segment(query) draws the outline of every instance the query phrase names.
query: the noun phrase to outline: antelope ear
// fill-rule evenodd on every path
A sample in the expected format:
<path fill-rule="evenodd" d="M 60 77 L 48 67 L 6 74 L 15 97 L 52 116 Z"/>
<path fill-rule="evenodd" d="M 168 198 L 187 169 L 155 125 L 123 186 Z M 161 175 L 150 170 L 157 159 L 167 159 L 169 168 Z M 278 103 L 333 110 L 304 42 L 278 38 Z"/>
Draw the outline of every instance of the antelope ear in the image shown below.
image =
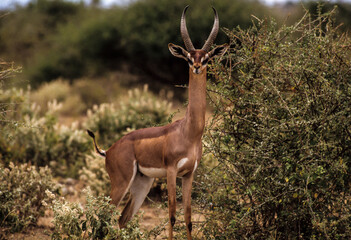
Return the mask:
<path fill-rule="evenodd" d="M 173 56 L 174 55 L 176 57 L 182 58 L 186 60 L 187 60 L 188 52 L 183 48 L 177 45 L 175 45 L 171 43 L 169 43 L 168 46 L 169 49 Z"/>
<path fill-rule="evenodd" d="M 210 59 L 217 56 L 221 56 L 228 50 L 229 46 L 227 43 L 216 47 L 208 53 Z"/>

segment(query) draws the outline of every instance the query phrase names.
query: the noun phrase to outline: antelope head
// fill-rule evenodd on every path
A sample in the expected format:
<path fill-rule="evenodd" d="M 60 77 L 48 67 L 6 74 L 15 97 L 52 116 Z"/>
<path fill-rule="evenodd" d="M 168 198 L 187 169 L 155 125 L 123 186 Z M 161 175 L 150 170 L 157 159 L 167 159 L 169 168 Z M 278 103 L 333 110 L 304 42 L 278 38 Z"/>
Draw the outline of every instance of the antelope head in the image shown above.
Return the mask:
<path fill-rule="evenodd" d="M 229 46 L 228 44 L 224 44 L 216 47 L 210 51 L 210 47 L 211 47 L 218 33 L 219 27 L 219 22 L 218 15 L 214 7 L 213 9 L 215 16 L 214 23 L 210 35 L 201 49 L 195 49 L 190 38 L 187 30 L 186 23 L 185 14 L 189 6 L 186 6 L 182 13 L 180 30 L 182 38 L 184 42 L 186 49 L 174 44 L 169 43 L 168 47 L 170 51 L 174 56 L 185 59 L 188 63 L 190 70 L 195 74 L 199 74 L 203 72 L 207 67 L 208 61 L 214 57 L 219 56 L 225 53 Z"/>

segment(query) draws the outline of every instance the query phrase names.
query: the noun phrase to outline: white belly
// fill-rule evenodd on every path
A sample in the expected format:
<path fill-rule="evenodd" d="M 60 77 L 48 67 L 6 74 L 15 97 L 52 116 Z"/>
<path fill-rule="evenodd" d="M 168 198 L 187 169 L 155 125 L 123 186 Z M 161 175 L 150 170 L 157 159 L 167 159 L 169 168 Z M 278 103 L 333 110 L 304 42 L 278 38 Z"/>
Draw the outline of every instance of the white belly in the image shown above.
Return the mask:
<path fill-rule="evenodd" d="M 139 171 L 145 175 L 152 178 L 160 178 L 168 176 L 165 168 L 155 168 L 149 167 L 151 168 L 145 167 L 143 167 L 139 165 Z"/>
<path fill-rule="evenodd" d="M 154 178 L 162 178 L 167 176 L 167 172 L 165 168 L 161 168 L 145 167 L 139 165 L 139 171 L 143 174 L 149 177 Z M 187 158 L 183 158 L 178 161 L 177 166 L 178 176 L 182 176 L 189 172 L 189 170 L 187 169 L 183 169 L 181 172 L 180 169 L 190 160 Z M 194 172 L 197 167 L 197 163 L 195 160 L 195 165 L 193 170 Z"/>

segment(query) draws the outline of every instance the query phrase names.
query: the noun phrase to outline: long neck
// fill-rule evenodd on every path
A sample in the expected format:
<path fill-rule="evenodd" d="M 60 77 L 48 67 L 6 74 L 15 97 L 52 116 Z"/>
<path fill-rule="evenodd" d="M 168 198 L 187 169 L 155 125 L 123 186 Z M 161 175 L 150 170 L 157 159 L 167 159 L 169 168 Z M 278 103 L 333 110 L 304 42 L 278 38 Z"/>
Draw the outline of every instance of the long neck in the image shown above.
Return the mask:
<path fill-rule="evenodd" d="M 199 74 L 194 74 L 190 69 L 189 74 L 189 87 L 188 92 L 189 96 L 188 101 L 189 101 L 185 118 L 185 131 L 189 138 L 201 138 L 205 124 L 206 102 L 206 79 L 207 73 L 206 69 Z"/>

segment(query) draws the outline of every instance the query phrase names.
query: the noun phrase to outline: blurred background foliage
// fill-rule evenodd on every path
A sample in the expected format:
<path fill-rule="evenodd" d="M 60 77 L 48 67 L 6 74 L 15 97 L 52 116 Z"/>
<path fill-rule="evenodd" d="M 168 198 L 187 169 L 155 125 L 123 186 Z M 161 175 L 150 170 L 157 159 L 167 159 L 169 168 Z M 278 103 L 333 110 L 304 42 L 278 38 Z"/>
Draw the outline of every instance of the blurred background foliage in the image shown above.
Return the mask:
<path fill-rule="evenodd" d="M 213 21 L 213 13 L 209 2 L 201 1 L 194 4 L 187 0 L 174 1 L 168 0 L 147 0 L 135 1 L 126 6 L 108 8 L 98 8 L 95 4 L 89 5 L 60 0 L 35 0 L 24 6 L 18 6 L 0 20 L 0 57 L 24 66 L 24 71 L 22 84 L 28 84 L 27 79 L 32 86 L 38 87 L 41 83 L 53 80 L 61 77 L 72 81 L 83 76 L 100 76 L 110 71 L 125 70 L 142 74 L 153 81 L 177 83 L 185 84 L 187 77 L 187 67 L 182 61 L 171 56 L 167 47 L 167 43 L 183 44 L 179 32 L 180 16 L 185 5 L 192 4 L 187 16 L 189 32 L 196 47 L 200 48 L 206 39 L 211 29 Z M 212 3 L 220 13 L 221 27 L 231 28 L 239 25 L 244 28 L 248 27 L 251 23 L 251 14 L 261 17 L 270 15 L 271 11 L 265 6 L 256 1 L 244 1 L 220 0 Z M 222 43 L 228 41 L 224 34 L 220 32 L 217 42 Z"/>
<path fill-rule="evenodd" d="M 213 5 L 219 13 L 221 27 L 230 29 L 240 26 L 243 30 L 250 26 L 254 15 L 260 19 L 273 17 L 278 20 L 278 25 L 284 23 L 291 23 L 302 16 L 304 9 L 309 9 L 313 15 L 317 13 L 317 3 L 311 1 L 295 4 L 291 3 L 269 7 L 256 0 L 248 1 L 240 0 L 200 1 L 195 4 L 188 0 L 146 0 L 132 1 L 126 5 L 107 8 L 99 7 L 99 1 L 92 1 L 89 6 L 83 2 L 73 2 L 61 0 L 35 0 L 23 6 L 18 6 L 11 10 L 3 10 L 7 15 L 0 18 L 0 57 L 9 61 L 14 61 L 24 68 L 23 74 L 20 78 L 19 85 L 27 85 L 28 81 L 34 87 L 39 87 L 41 83 L 51 81 L 61 77 L 72 81 L 85 77 L 103 76 L 110 72 L 123 71 L 142 75 L 141 82 L 158 82 L 149 87 L 159 90 L 159 83 L 184 84 L 187 80 L 187 67 L 182 60 L 175 58 L 168 52 L 167 43 L 183 44 L 179 31 L 180 16 L 184 6 L 190 4 L 187 19 L 189 32 L 195 46 L 200 49 L 211 29 L 213 21 L 213 12 L 209 6 Z M 338 13 L 335 19 L 336 24 L 343 22 L 342 30 L 349 29 L 351 22 L 350 18 L 351 10 L 350 4 L 338 3 Z M 221 30 L 215 43 L 220 44 L 229 40 Z M 322 11 L 329 11 L 335 4 L 325 2 Z"/>

